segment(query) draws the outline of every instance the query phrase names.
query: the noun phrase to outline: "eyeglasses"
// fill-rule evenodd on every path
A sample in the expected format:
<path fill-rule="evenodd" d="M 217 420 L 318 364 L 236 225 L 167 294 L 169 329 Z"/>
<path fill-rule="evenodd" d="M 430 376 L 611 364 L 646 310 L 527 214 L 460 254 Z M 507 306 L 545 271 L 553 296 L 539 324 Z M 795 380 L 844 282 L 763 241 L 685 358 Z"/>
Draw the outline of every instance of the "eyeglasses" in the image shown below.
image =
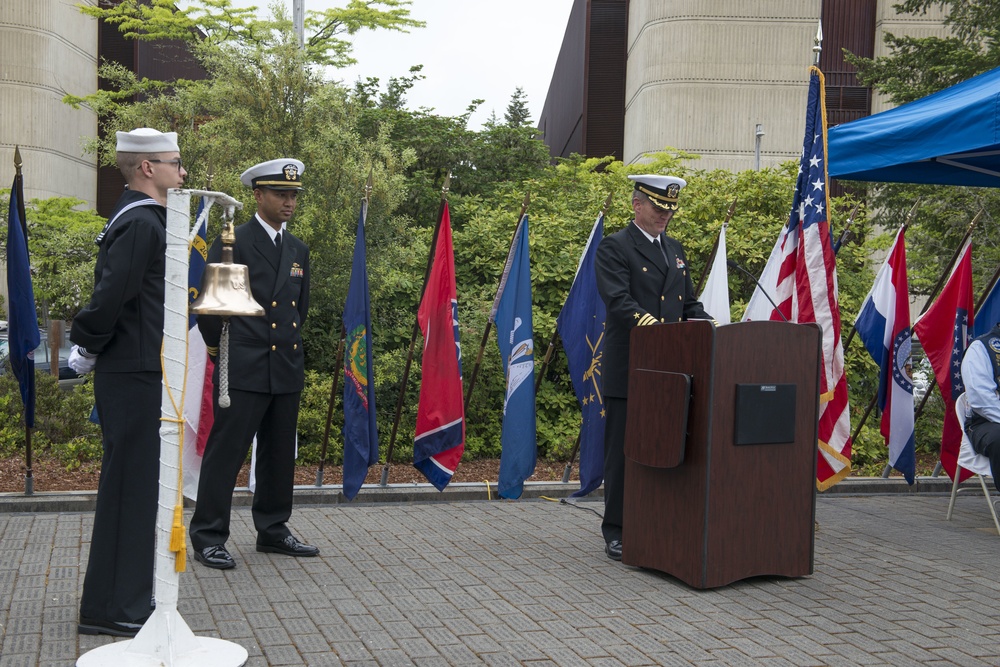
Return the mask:
<path fill-rule="evenodd" d="M 182 167 L 182 160 L 179 158 L 170 160 L 152 159 L 146 159 L 147 162 L 168 164 L 175 165 L 179 173 Z"/>

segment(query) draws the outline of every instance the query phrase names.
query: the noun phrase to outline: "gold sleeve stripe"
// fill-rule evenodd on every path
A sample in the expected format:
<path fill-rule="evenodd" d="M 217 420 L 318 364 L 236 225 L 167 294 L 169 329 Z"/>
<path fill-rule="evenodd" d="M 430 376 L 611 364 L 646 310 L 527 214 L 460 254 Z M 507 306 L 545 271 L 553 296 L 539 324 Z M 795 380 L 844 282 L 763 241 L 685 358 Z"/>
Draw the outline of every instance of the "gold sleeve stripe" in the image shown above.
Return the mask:
<path fill-rule="evenodd" d="M 658 323 L 658 320 L 647 313 L 642 316 L 639 321 L 638 325 L 642 326 L 654 324 Z"/>
<path fill-rule="evenodd" d="M 220 348 L 211 346 L 206 346 L 208 354 L 212 356 L 217 356 Z"/>

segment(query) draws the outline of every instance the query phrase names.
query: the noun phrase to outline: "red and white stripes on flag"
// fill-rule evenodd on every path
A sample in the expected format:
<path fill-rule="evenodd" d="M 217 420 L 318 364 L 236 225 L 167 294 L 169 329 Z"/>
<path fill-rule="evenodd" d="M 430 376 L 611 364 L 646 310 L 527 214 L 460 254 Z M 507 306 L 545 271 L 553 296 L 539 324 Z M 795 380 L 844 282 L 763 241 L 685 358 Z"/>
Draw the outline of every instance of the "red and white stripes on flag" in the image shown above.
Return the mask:
<path fill-rule="evenodd" d="M 827 190 L 825 109 L 822 72 L 813 66 L 811 73 L 803 150 L 790 218 L 786 225 L 776 285 L 776 302 L 787 320 L 799 323 L 817 323 L 823 328 L 822 348 L 821 391 L 817 467 L 817 488 L 824 491 L 850 474 L 851 440 L 848 394 L 841 337 L 841 320 L 838 303 L 838 289 L 833 241 L 828 221 L 829 199 Z M 781 319 L 780 315 L 773 313 L 770 319 Z"/>

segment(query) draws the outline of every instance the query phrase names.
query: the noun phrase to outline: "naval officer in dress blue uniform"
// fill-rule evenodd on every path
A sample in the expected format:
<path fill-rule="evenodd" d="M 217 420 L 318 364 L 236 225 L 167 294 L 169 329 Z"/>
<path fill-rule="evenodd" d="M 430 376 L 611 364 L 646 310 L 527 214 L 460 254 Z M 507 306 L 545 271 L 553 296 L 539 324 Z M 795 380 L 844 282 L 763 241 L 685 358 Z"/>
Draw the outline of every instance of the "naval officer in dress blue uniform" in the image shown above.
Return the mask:
<path fill-rule="evenodd" d="M 215 370 L 214 424 L 207 441 L 201 469 L 196 507 L 189 527 L 195 559 L 208 567 L 225 570 L 236 565 L 225 544 L 229 537 L 232 496 L 238 473 L 257 434 L 256 485 L 251 512 L 257 533 L 256 551 L 296 556 L 316 556 L 319 550 L 298 540 L 286 526 L 292 510 L 296 432 L 300 395 L 304 385 L 304 358 L 301 331 L 308 311 L 310 270 L 308 247 L 285 228 L 296 207 L 304 166 L 301 161 L 283 158 L 260 163 L 242 173 L 241 182 L 251 188 L 258 209 L 253 219 L 235 229 L 233 263 L 248 265 L 250 288 L 254 299 L 264 307 L 264 317 L 231 317 L 229 347 L 229 408 L 218 405 L 219 365 Z M 221 317 L 200 315 L 197 322 L 211 354 L 217 355 L 222 325 Z M 221 261 L 221 239 L 216 239 L 208 255 L 208 262 Z"/>
<path fill-rule="evenodd" d="M 622 519 L 624 491 L 624 444 L 627 404 L 630 334 L 633 327 L 695 319 L 711 319 L 697 300 L 681 243 L 665 234 L 665 229 L 677 210 L 679 193 L 686 183 L 683 179 L 664 175 L 631 175 L 630 179 L 635 182 L 632 198 L 634 218 L 625 228 L 603 239 L 596 252 L 595 269 L 598 291 L 607 308 L 606 331 L 602 369 L 603 391 L 606 407 L 604 486 L 605 510 L 602 527 L 607 557 L 620 561 L 622 553 Z"/>

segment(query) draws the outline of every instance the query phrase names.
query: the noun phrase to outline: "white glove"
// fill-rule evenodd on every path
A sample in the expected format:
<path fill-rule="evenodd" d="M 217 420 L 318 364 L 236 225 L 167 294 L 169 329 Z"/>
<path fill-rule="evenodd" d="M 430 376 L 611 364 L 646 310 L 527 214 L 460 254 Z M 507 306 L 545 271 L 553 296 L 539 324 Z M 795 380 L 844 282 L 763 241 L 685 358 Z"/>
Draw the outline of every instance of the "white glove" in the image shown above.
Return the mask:
<path fill-rule="evenodd" d="M 81 375 L 87 374 L 93 370 L 96 364 L 97 355 L 87 352 L 84 348 L 74 345 L 71 350 L 68 360 L 68 366 Z"/>

